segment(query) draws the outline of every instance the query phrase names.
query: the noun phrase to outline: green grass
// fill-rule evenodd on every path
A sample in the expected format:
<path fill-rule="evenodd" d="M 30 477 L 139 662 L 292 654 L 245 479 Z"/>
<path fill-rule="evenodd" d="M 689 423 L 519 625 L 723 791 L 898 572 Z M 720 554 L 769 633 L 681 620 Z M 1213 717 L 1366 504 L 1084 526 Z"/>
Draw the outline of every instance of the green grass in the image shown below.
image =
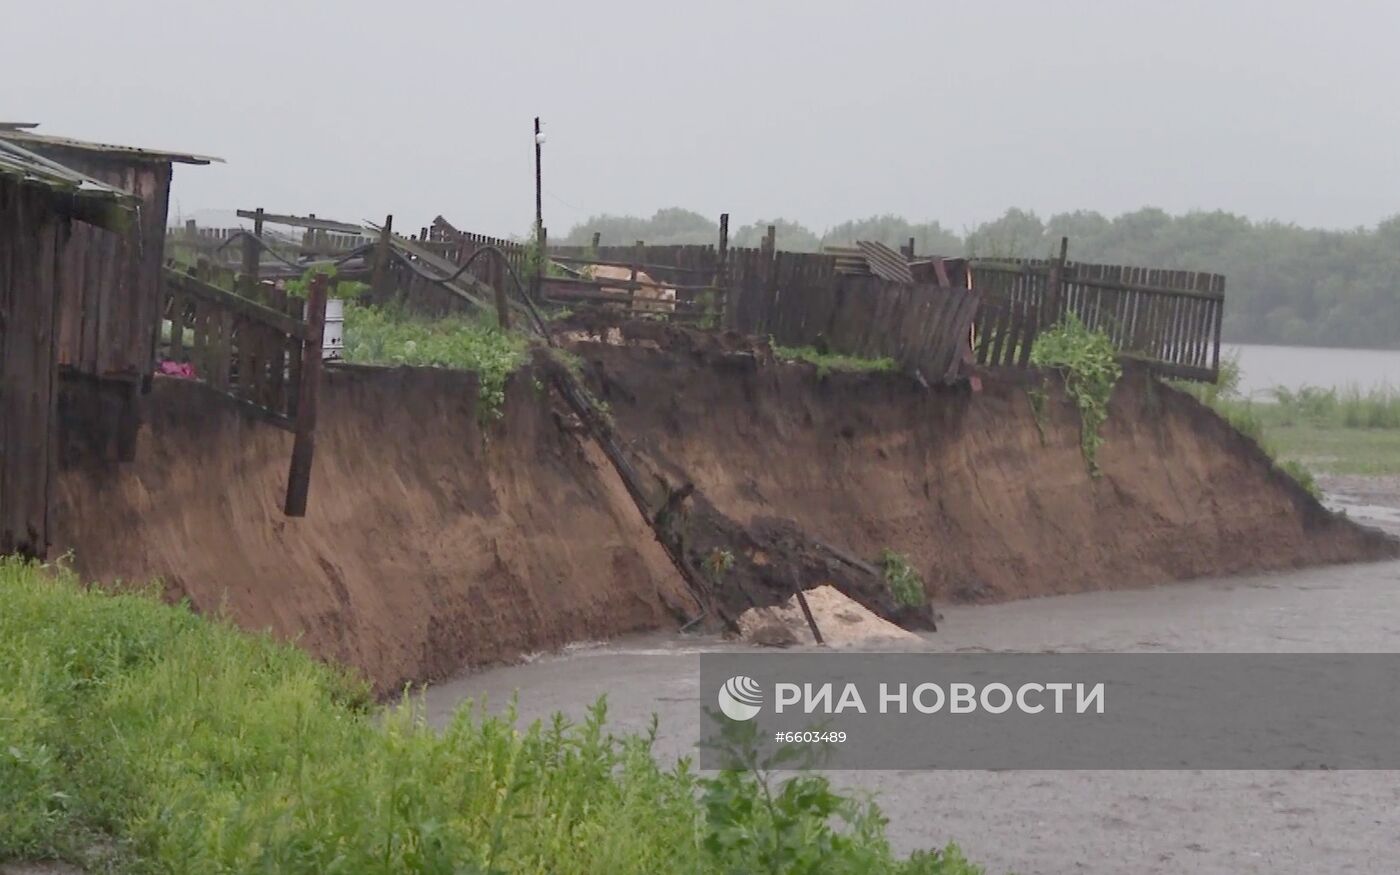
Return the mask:
<path fill-rule="evenodd" d="M 1249 416 L 1256 421 L 1254 436 L 1280 461 L 1297 463 L 1316 473 L 1376 475 L 1400 474 L 1400 429 L 1354 428 L 1336 425 L 1290 422 L 1270 404 L 1237 402 L 1228 406 L 1227 416 L 1233 421 Z"/>
<path fill-rule="evenodd" d="M 891 358 L 886 357 L 870 359 L 821 351 L 812 346 L 790 347 L 770 344 L 776 357 L 782 360 L 807 362 L 816 366 L 819 376 L 824 376 L 833 371 L 848 372 L 891 372 L 897 370 L 897 363 Z"/>
<path fill-rule="evenodd" d="M 425 727 L 412 703 L 381 710 L 371 705 L 363 685 L 309 658 L 297 649 L 160 602 L 151 593 L 117 595 L 82 588 L 67 571 L 0 558 L 0 860 L 67 859 L 101 871 L 157 872 L 414 873 L 847 872 L 974 873 L 954 848 L 896 861 L 884 838 L 884 821 L 873 804 L 836 795 L 822 777 L 803 772 L 775 787 L 769 774 L 725 773 L 702 779 L 684 762 L 665 768 L 652 756 L 650 735 L 612 735 L 606 728 L 602 702 L 578 725 L 559 718 L 518 731 L 510 717 L 490 717 L 465 706 L 441 732 Z"/>
<path fill-rule="evenodd" d="M 1258 402 L 1240 397 L 1237 390 L 1240 375 L 1237 361 L 1225 360 L 1221 362 L 1221 378 L 1217 385 L 1182 383 L 1174 384 L 1216 409 L 1236 427 L 1256 440 L 1282 467 L 1316 494 L 1315 474 L 1345 474 L 1378 475 L 1400 474 L 1400 392 L 1384 387 L 1364 392 L 1353 386 L 1342 390 L 1305 387 L 1296 391 L 1275 389 L 1272 402 Z"/>
<path fill-rule="evenodd" d="M 492 315 L 481 314 L 474 318 L 455 316 L 432 319 L 410 315 L 391 307 L 369 307 L 347 302 L 345 306 L 344 357 L 347 362 L 367 364 L 435 366 L 473 371 L 478 375 L 482 418 L 499 417 L 503 408 L 507 377 L 527 361 L 528 340 L 522 334 L 501 331 Z"/>

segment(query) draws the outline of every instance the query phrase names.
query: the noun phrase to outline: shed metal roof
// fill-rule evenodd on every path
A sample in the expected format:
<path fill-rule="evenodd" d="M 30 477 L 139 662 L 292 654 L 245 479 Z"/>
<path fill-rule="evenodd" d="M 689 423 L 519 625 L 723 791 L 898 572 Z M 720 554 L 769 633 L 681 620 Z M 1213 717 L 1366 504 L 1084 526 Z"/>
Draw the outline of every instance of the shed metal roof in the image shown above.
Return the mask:
<path fill-rule="evenodd" d="M 135 197 L 118 189 L 93 179 L 11 142 L 0 138 L 0 174 L 18 178 L 26 182 L 42 185 L 48 188 L 80 196 L 126 203 L 136 203 Z"/>
<path fill-rule="evenodd" d="M 194 154 L 103 143 L 37 133 L 31 129 L 37 125 L 32 123 L 0 122 L 0 138 L 23 144 L 41 145 L 127 157 L 137 160 L 166 161 L 206 166 L 212 162 L 225 163 L 222 158 Z"/>

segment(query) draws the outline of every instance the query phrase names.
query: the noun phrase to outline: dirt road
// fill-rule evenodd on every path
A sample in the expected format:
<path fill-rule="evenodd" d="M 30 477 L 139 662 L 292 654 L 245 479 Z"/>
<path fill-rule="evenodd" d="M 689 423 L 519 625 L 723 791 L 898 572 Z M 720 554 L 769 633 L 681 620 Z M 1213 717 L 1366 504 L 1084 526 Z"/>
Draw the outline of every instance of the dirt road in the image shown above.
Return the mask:
<path fill-rule="evenodd" d="M 959 772 L 843 772 L 833 775 L 839 785 L 877 792 L 897 848 L 904 851 L 954 840 L 993 873 L 1272 873 L 1314 872 L 1393 873 L 1400 858 L 1400 781 L 1388 772 Z M 1400 564 L 1394 562 L 1170 585 L 1152 589 L 1071 595 L 988 606 L 946 608 L 943 630 L 925 640 L 936 651 L 1392 651 L 1400 647 Z M 569 652 L 446 682 L 428 691 L 429 718 L 441 722 L 462 698 L 487 696 L 493 711 L 519 690 L 519 708 L 526 721 L 560 710 L 577 717 L 597 697 L 606 693 L 614 726 L 641 730 L 654 711 L 660 716 L 659 754 L 670 757 L 691 753 L 695 742 L 698 652 L 737 647 L 712 639 L 649 637 Z"/>

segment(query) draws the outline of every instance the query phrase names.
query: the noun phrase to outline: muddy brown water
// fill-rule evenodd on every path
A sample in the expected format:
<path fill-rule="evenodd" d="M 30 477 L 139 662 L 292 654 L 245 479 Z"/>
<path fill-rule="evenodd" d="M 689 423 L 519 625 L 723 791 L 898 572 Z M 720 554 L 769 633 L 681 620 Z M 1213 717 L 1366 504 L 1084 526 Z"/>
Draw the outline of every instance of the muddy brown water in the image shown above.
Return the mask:
<path fill-rule="evenodd" d="M 1400 870 L 1400 776 L 1393 772 L 1136 771 L 856 772 L 833 772 L 835 782 L 849 789 L 875 792 L 888 818 L 891 841 L 902 852 L 955 840 L 992 873 L 1272 873 L 1317 872 L 1393 873 Z M 932 651 L 1367 652 L 1400 649 L 1400 561 L 1173 584 L 1149 589 L 1067 595 L 984 606 L 947 607 L 941 631 L 924 639 Z M 606 693 L 612 727 L 641 731 L 655 712 L 659 718 L 658 754 L 667 759 L 695 753 L 699 653 L 743 648 L 714 638 L 647 636 L 601 645 L 583 645 L 524 664 L 460 677 L 427 690 L 428 719 L 441 725 L 462 700 L 485 698 L 494 712 L 516 695 L 522 722 L 560 711 L 579 719 L 588 705 Z"/>

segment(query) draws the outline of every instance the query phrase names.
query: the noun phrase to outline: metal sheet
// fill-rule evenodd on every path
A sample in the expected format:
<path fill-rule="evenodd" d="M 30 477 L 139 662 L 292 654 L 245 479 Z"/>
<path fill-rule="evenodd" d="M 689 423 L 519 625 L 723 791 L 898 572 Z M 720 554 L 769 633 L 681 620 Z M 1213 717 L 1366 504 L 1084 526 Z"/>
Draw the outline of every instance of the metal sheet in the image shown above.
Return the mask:
<path fill-rule="evenodd" d="M 95 153 L 113 154 L 135 160 L 146 160 L 204 165 L 214 162 L 224 163 L 223 159 L 218 157 L 86 141 L 37 133 L 17 126 L 2 129 L 4 139 L 23 144 L 32 144 Z"/>
<path fill-rule="evenodd" d="M 902 255 L 884 244 L 873 241 L 857 241 L 857 247 L 864 256 L 871 272 L 883 279 L 893 282 L 912 284 L 914 280 L 908 263 Z"/>

